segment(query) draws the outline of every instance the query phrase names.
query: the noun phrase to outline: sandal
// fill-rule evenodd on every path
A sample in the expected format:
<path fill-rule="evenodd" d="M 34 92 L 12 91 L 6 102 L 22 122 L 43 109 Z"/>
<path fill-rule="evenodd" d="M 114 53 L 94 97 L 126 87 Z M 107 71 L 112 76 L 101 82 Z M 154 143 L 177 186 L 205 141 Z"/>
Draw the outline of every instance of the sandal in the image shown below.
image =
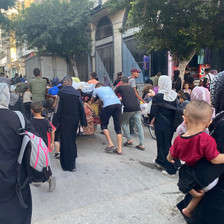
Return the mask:
<path fill-rule="evenodd" d="M 123 146 L 128 146 L 133 145 L 133 142 L 127 142 L 123 143 Z"/>
<path fill-rule="evenodd" d="M 139 146 L 141 145 L 138 145 L 134 148 L 140 149 L 138 150 L 144 151 L 145 149 L 146 148 Z"/>
<path fill-rule="evenodd" d="M 106 153 L 107 152 L 110 152 L 117 149 L 116 148 L 115 146 L 113 146 L 105 148 Z"/>
<path fill-rule="evenodd" d="M 113 152 L 119 155 L 122 155 L 122 152 L 118 152 L 116 148 L 114 151 L 113 149 Z"/>

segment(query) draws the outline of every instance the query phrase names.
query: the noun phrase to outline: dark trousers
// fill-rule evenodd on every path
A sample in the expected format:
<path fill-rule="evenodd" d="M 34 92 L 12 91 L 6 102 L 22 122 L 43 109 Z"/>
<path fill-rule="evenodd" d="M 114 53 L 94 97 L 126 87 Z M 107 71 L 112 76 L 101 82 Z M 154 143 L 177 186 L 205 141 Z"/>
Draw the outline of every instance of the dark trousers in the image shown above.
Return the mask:
<path fill-rule="evenodd" d="M 30 105 L 31 107 L 31 102 L 26 102 L 28 103 L 24 103 L 25 113 L 26 118 L 29 119 L 31 118 L 31 110 Z"/>
<path fill-rule="evenodd" d="M 108 129 L 109 120 L 111 116 L 113 117 L 114 127 L 116 134 L 121 134 L 121 104 L 113 104 L 115 105 L 110 105 L 102 109 L 100 117 L 101 121 L 101 130 Z"/>

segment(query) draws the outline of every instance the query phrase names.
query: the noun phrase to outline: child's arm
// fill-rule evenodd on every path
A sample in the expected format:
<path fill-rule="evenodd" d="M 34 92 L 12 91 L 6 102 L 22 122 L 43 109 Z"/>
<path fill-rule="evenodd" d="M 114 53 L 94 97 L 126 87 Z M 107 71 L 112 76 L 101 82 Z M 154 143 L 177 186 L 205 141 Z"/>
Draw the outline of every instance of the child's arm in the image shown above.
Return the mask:
<path fill-rule="evenodd" d="M 54 148 L 54 142 L 55 134 L 55 130 L 52 130 L 51 134 L 51 138 L 50 147 L 53 151 Z"/>
<path fill-rule="evenodd" d="M 211 163 L 216 164 L 223 164 L 224 162 L 224 154 L 219 154 L 217 157 L 210 161 Z"/>
<path fill-rule="evenodd" d="M 169 151 L 169 154 L 167 156 L 167 160 L 171 163 L 175 163 L 175 161 L 174 161 L 172 156 L 171 155 Z"/>
<path fill-rule="evenodd" d="M 205 192 L 203 190 L 199 190 L 197 191 L 193 189 L 188 192 L 194 197 L 199 197 L 199 198 L 204 196 Z"/>

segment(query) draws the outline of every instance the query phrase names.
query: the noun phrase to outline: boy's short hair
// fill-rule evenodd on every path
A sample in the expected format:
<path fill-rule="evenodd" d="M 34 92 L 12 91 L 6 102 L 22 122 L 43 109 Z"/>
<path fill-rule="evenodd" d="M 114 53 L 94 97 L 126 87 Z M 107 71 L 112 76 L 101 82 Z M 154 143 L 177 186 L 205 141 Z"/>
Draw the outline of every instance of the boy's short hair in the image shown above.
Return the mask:
<path fill-rule="evenodd" d="M 31 108 L 34 113 L 41 113 L 43 109 L 43 106 L 41 102 L 39 101 L 35 101 L 37 102 L 33 102 L 31 105 Z"/>
<path fill-rule="evenodd" d="M 36 77 L 40 76 L 40 72 L 41 73 L 39 68 L 34 68 L 33 73 L 35 77 Z"/>
<path fill-rule="evenodd" d="M 182 98 L 185 102 L 187 99 L 187 97 L 185 93 L 181 92 L 180 94 L 180 98 Z"/>
<path fill-rule="evenodd" d="M 210 121 L 212 116 L 212 107 L 206 102 L 202 100 L 193 100 L 187 105 L 184 111 L 184 115 L 188 120 L 189 122 L 202 123 L 200 122 L 206 123 Z"/>
<path fill-rule="evenodd" d="M 97 73 L 95 72 L 93 72 L 89 75 L 94 79 L 98 78 L 97 77 Z"/>
<path fill-rule="evenodd" d="M 183 90 L 179 90 L 177 93 L 181 95 L 181 94 L 185 92 Z"/>
<path fill-rule="evenodd" d="M 122 83 L 123 83 L 127 84 L 129 81 L 128 77 L 122 77 L 121 79 Z"/>
<path fill-rule="evenodd" d="M 186 92 L 183 94 L 186 96 L 186 100 L 190 101 L 191 99 L 190 94 Z"/>
<path fill-rule="evenodd" d="M 95 85 L 95 89 L 96 88 L 104 86 L 104 84 L 100 82 L 99 82 Z"/>

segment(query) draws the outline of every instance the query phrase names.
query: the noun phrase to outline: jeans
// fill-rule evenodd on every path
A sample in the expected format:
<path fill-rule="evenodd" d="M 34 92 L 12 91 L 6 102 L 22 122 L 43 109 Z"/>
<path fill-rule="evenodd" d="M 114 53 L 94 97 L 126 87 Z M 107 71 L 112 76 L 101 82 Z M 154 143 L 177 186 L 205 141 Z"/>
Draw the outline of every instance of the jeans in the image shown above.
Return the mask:
<path fill-rule="evenodd" d="M 131 140 L 131 137 L 129 131 L 129 120 L 132 119 L 134 120 L 136 127 L 138 131 L 139 139 L 139 145 L 144 145 L 144 134 L 141 122 L 141 113 L 140 111 L 137 111 L 133 112 L 124 112 L 122 115 L 122 128 L 126 138 L 127 138 L 127 141 Z"/>

